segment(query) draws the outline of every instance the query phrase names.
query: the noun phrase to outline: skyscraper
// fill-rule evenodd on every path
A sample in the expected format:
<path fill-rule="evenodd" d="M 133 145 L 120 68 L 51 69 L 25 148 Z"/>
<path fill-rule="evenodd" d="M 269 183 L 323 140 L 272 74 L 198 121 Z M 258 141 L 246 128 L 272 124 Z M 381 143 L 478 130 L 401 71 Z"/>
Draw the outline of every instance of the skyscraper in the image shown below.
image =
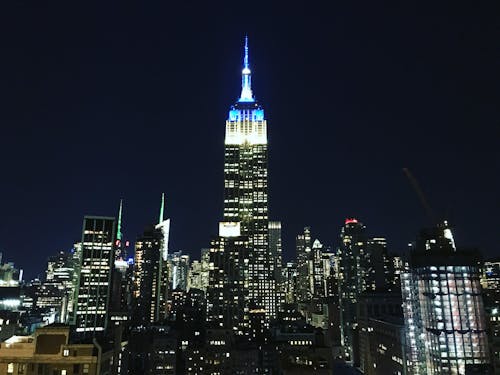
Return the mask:
<path fill-rule="evenodd" d="M 113 253 L 116 237 L 115 226 L 115 217 L 110 217 L 84 216 L 81 249 L 81 263 L 76 314 L 76 331 L 84 336 L 89 335 L 93 336 L 106 330 L 108 323 L 108 317 L 111 288 L 111 278 L 113 262 L 114 258 Z"/>
<path fill-rule="evenodd" d="M 306 302 L 310 301 L 312 297 L 313 287 L 311 284 L 310 275 L 311 275 L 310 268 L 312 267 L 311 252 L 312 248 L 310 227 L 305 227 L 303 233 L 297 235 L 296 240 L 297 277 L 297 285 L 296 296 L 298 302 Z"/>
<path fill-rule="evenodd" d="M 409 359 L 409 374 L 467 374 L 466 366 L 488 366 L 489 358 L 485 313 L 481 294 L 480 275 L 478 254 L 473 251 L 456 249 L 451 231 L 446 224 L 422 231 L 411 254 L 409 271 L 402 273 L 403 310 L 405 317 L 405 325 Z"/>
<path fill-rule="evenodd" d="M 73 287 L 73 275 L 74 271 L 72 261 L 72 253 L 61 251 L 56 255 L 49 257 L 47 264 L 46 276 L 44 281 L 37 292 L 37 307 L 52 309 L 56 311 L 58 316 L 58 322 L 66 323 L 68 316 L 69 305 L 72 301 Z"/>
<path fill-rule="evenodd" d="M 248 286 L 249 252 L 248 237 L 239 235 L 239 223 L 220 223 L 219 236 L 212 239 L 210 249 L 209 284 L 207 290 L 207 319 L 214 328 L 223 328 L 230 329 L 239 336 L 249 335 L 249 290 Z"/>
<path fill-rule="evenodd" d="M 366 241 L 365 226 L 360 222 L 354 218 L 346 219 L 340 235 L 341 243 L 337 253 L 339 276 L 338 284 L 339 290 L 339 299 L 342 341 L 345 350 L 345 354 L 349 359 L 353 360 L 353 345 L 354 335 L 353 331 L 356 327 L 356 310 L 359 294 L 366 289 L 366 278 L 364 277 L 365 269 Z"/>
<path fill-rule="evenodd" d="M 251 71 L 249 67 L 248 42 L 246 37 L 242 76 L 242 88 L 240 97 L 230 109 L 228 118 L 226 122 L 225 141 L 224 176 L 224 222 L 240 222 L 240 235 L 247 237 L 250 250 L 248 262 L 248 286 L 249 302 L 252 308 L 264 310 L 267 319 L 275 317 L 276 311 L 276 288 L 273 269 L 274 262 L 270 255 L 269 242 L 268 193 L 268 173 L 267 124 L 262 106 L 254 98 L 251 86 Z"/>
<path fill-rule="evenodd" d="M 134 287 L 135 307 L 134 324 L 148 324 L 160 321 L 166 317 L 167 311 L 169 278 L 167 265 L 168 259 L 168 247 L 170 219 L 164 219 L 164 195 L 162 195 L 159 220 L 158 224 L 149 226 L 140 237 L 136 240 L 134 267 Z"/>
<path fill-rule="evenodd" d="M 188 291 L 189 287 L 190 258 L 187 254 L 182 255 L 182 251 L 178 251 L 171 254 L 169 254 L 168 261 L 169 283 L 169 288 L 172 290 L 177 290 Z"/>
<path fill-rule="evenodd" d="M 194 260 L 191 264 L 191 268 L 189 277 L 190 281 L 189 287 L 200 290 L 206 292 L 208 286 L 209 280 L 209 275 L 210 253 L 209 249 L 201 249 L 201 257 L 200 261 Z"/>
<path fill-rule="evenodd" d="M 276 284 L 277 308 L 279 308 L 285 303 L 284 290 L 284 285 L 282 271 L 283 266 L 282 253 L 281 222 L 277 221 L 269 221 L 269 248 L 270 256 L 273 262 L 273 267 L 274 279 Z"/>

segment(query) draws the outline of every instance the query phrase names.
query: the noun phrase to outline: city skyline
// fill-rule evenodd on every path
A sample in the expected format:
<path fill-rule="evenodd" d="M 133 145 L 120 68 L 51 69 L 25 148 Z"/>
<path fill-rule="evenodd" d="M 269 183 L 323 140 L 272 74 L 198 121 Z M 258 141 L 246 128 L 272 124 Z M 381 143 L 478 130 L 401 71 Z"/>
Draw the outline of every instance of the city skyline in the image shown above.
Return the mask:
<path fill-rule="evenodd" d="M 153 16 L 150 28 L 128 30 L 122 19 L 109 20 L 116 31 L 101 19 L 89 35 L 84 35 L 75 27 L 51 14 L 53 24 L 67 26 L 67 35 L 55 34 L 55 30 L 42 28 L 39 36 L 29 40 L 22 32 L 15 35 L 4 63 L 9 74 L 3 80 L 10 94 L 5 107 L 6 144 L 1 153 L 6 178 L 1 188 L 3 213 L 0 223 L 0 248 L 5 258 L 26 271 L 26 279 L 42 273 L 46 258 L 60 250 L 67 250 L 78 238 L 83 215 L 116 216 L 120 199 L 124 198 L 123 233 L 131 241 L 156 217 L 158 196 L 165 191 L 168 216 L 172 219 L 171 249 L 184 251 L 197 258 L 201 248 L 208 246 L 209 236 L 216 234 L 222 206 L 221 181 L 223 122 L 227 103 L 233 102 L 237 91 L 242 37 L 249 33 L 258 99 L 265 103 L 272 128 L 268 134 L 273 152 L 270 156 L 270 216 L 282 221 L 284 260 L 291 259 L 294 239 L 304 226 L 310 226 L 322 243 L 336 245 L 339 230 L 345 217 L 356 216 L 368 226 L 371 235 L 387 237 L 389 250 L 399 252 L 413 239 L 416 229 L 427 225 L 423 208 L 401 169 L 407 166 L 417 178 L 435 212 L 446 212 L 460 244 L 479 247 L 486 256 L 494 256 L 498 218 L 492 214 L 498 206 L 498 155 L 491 134 L 495 117 L 494 64 L 488 42 L 495 39 L 489 32 L 475 29 L 479 13 L 449 15 L 452 21 L 437 17 L 433 24 L 448 26 L 432 30 L 420 25 L 420 35 L 396 21 L 390 21 L 391 9 L 379 10 L 378 15 L 390 24 L 367 39 L 366 32 L 375 22 L 362 17 L 361 24 L 351 23 L 353 9 L 339 9 L 332 21 L 332 30 L 325 33 L 326 20 L 293 30 L 288 20 L 270 21 L 277 9 L 270 8 L 268 15 L 259 15 L 264 27 L 260 29 L 247 20 L 229 33 L 223 27 L 209 31 L 208 38 L 197 34 L 205 20 L 193 32 L 181 27 L 179 40 L 169 36 L 170 29 Z M 85 152 L 101 148 L 109 154 L 109 165 L 96 166 L 100 157 Z M 412 27 L 419 21 L 432 21 L 432 17 L 409 15 Z M 390 31 L 393 26 L 401 27 L 401 37 Z M 64 216 L 62 227 L 51 225 Z M 406 47 L 404 37 L 417 43 Z M 403 58 L 392 52 L 400 46 Z M 82 178 L 101 182 L 87 185 Z M 148 17 L 137 15 L 139 24 Z M 104 52 L 108 41 L 112 52 Z M 128 8 L 125 17 L 134 17 Z M 292 9 L 289 16 L 299 17 Z"/>
<path fill-rule="evenodd" d="M 19 6 L 32 29 L 14 31 L 15 49 L 6 58 L 7 65 L 27 53 L 35 54 L 7 70 L 8 109 L 0 112 L 10 125 L 0 155 L 5 162 L 0 221 L 0 373 L 76 375 L 275 374 L 459 375 L 500 373 L 500 259 L 497 251 L 496 185 L 500 183 L 496 170 L 498 150 L 488 132 L 496 120 L 492 93 L 491 46 L 471 37 L 481 37 L 489 25 L 473 12 L 447 11 L 445 17 L 403 6 L 375 5 L 368 17 L 339 6 L 334 16 L 325 9 L 269 6 L 242 9 L 242 17 L 230 17 L 237 7 L 217 12 L 217 6 L 176 5 L 159 7 L 99 7 L 88 17 L 74 5 L 48 13 L 55 23 L 42 16 L 53 8 Z M 56 17 L 64 10 L 77 10 L 74 17 Z M 237 91 L 232 66 L 239 66 Z M 218 119 L 220 108 L 226 108 L 224 119 Z"/>

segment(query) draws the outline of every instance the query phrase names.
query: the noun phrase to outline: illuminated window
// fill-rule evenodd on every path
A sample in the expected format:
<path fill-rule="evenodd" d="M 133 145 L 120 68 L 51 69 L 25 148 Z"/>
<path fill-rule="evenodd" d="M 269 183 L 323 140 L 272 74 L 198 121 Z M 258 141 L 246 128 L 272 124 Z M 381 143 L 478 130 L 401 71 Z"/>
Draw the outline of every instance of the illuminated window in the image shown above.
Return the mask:
<path fill-rule="evenodd" d="M 69 356 L 69 349 L 64 349 L 63 352 L 63 356 Z"/>
<path fill-rule="evenodd" d="M 7 366 L 7 373 L 9 374 L 13 374 L 14 372 L 14 363 L 9 363 Z"/>

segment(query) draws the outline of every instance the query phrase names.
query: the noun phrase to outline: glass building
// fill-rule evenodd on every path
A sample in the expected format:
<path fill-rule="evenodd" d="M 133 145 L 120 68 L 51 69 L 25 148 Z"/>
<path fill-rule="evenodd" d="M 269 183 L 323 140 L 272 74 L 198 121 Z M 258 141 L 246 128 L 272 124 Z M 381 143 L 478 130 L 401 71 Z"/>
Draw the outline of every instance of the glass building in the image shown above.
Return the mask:
<path fill-rule="evenodd" d="M 466 374 L 466 366 L 477 366 L 489 364 L 489 358 L 486 323 L 480 281 L 479 257 L 476 251 L 457 250 L 450 230 L 446 224 L 422 232 L 411 253 L 409 269 L 403 273 L 402 282 L 403 308 L 405 319 L 408 357 L 410 364 L 408 369 L 410 374 Z"/>

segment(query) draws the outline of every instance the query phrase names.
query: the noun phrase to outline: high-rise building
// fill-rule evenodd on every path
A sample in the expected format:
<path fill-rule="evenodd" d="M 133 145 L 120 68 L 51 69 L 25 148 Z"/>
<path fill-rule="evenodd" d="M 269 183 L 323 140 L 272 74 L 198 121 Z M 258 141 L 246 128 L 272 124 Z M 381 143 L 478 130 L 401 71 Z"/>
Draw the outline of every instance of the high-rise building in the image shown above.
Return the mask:
<path fill-rule="evenodd" d="M 189 287 L 190 257 L 186 254 L 182 255 L 182 251 L 178 251 L 171 254 L 169 254 L 168 261 L 169 272 L 170 288 L 172 290 L 178 290 L 187 291 Z"/>
<path fill-rule="evenodd" d="M 51 256 L 48 260 L 45 280 L 37 291 L 37 307 L 52 309 L 58 314 L 58 322 L 67 323 L 69 307 L 72 302 L 72 297 L 74 292 L 73 287 L 73 274 L 74 272 L 72 260 L 72 253 L 68 252 L 60 251 L 57 255 Z"/>
<path fill-rule="evenodd" d="M 148 324 L 159 322 L 166 318 L 168 311 L 169 278 L 168 271 L 168 247 L 170 219 L 164 219 L 164 197 L 162 194 L 162 201 L 160 211 L 159 224 L 149 226 L 137 240 L 135 246 L 134 273 L 134 289 L 133 293 L 135 301 L 134 323 L 137 325 Z"/>
<path fill-rule="evenodd" d="M 295 262 L 287 262 L 285 266 L 282 271 L 283 276 L 284 292 L 285 304 L 293 304 L 297 302 L 297 268 Z"/>
<path fill-rule="evenodd" d="M 276 288 L 277 303 L 278 310 L 285 303 L 283 278 L 282 271 L 283 266 L 282 253 L 281 222 L 277 221 L 269 221 L 269 244 L 270 256 L 274 263 L 273 266 L 274 277 Z"/>
<path fill-rule="evenodd" d="M 334 289 L 338 289 L 337 284 L 335 270 L 335 254 L 331 248 L 325 247 L 322 245 L 316 250 L 313 243 L 314 263 L 314 269 L 315 271 L 314 276 L 315 284 L 314 292 L 315 298 L 329 298 L 338 295 L 338 290 L 332 290 Z"/>
<path fill-rule="evenodd" d="M 366 239 L 365 226 L 355 218 L 345 219 L 345 223 L 342 228 L 340 237 L 341 241 L 340 246 L 337 252 L 339 279 L 338 278 L 340 315 L 341 325 L 342 342 L 345 352 L 345 356 L 352 361 L 353 358 L 353 341 L 354 331 L 357 325 L 356 320 L 356 311 L 359 294 L 366 290 L 367 278 L 365 277 L 366 269 Z"/>
<path fill-rule="evenodd" d="M 495 374 L 500 373 L 500 259 L 484 261 L 483 271 L 481 279 L 481 283 L 483 288 L 483 294 L 486 313 L 489 325 L 488 329 L 488 333 L 490 352 L 490 357 L 492 360 L 495 371 Z"/>
<path fill-rule="evenodd" d="M 72 278 L 70 287 L 72 291 L 69 295 L 68 306 L 68 324 L 75 324 L 76 320 L 76 313 L 78 298 L 78 291 L 80 279 L 80 274 L 82 262 L 82 242 L 76 242 L 70 252 L 72 254 L 68 260 L 70 268 L 73 268 Z"/>
<path fill-rule="evenodd" d="M 311 276 L 312 260 L 311 252 L 312 248 L 310 227 L 305 227 L 302 233 L 296 236 L 296 250 L 297 272 L 297 287 L 296 294 L 298 302 L 308 302 L 311 300 L 313 292 L 313 287 L 310 276 Z"/>
<path fill-rule="evenodd" d="M 487 329 L 480 282 L 479 254 L 474 251 L 457 249 L 450 229 L 446 222 L 442 225 L 422 231 L 410 255 L 409 269 L 402 274 L 402 290 L 408 358 L 410 362 L 408 369 L 410 374 L 467 374 L 466 367 L 488 366 L 490 360 L 488 348 Z"/>
<path fill-rule="evenodd" d="M 189 277 L 190 281 L 189 286 L 190 288 L 202 290 L 204 292 L 206 292 L 209 282 L 209 271 L 210 257 L 210 253 L 209 249 L 201 249 L 201 260 L 194 260 L 191 264 L 191 268 Z"/>
<path fill-rule="evenodd" d="M 241 336 L 249 335 L 249 291 L 248 282 L 249 264 L 248 260 L 250 251 L 248 237 L 240 235 L 240 223 L 220 223 L 219 236 L 212 239 L 210 250 L 209 283 L 207 290 L 207 319 L 214 328 L 231 329 L 235 335 Z"/>
<path fill-rule="evenodd" d="M 81 246 L 81 264 L 78 291 L 76 314 L 76 332 L 86 336 L 94 336 L 105 331 L 107 327 L 111 289 L 111 277 L 114 258 L 113 254 L 116 237 L 115 217 L 84 216 Z"/>
<path fill-rule="evenodd" d="M 393 262 L 387 251 L 387 243 L 384 237 L 367 237 L 366 228 L 361 222 L 354 218 L 347 218 L 345 222 L 340 235 L 341 242 L 335 258 L 338 280 L 339 299 L 342 339 L 346 357 L 354 361 L 354 365 L 358 365 L 359 356 L 353 357 L 354 351 L 357 347 L 354 341 L 358 338 L 357 305 L 360 293 L 367 291 L 385 291 L 400 290 L 393 286 L 394 279 Z"/>
<path fill-rule="evenodd" d="M 268 170 L 267 124 L 262 106 L 254 98 L 251 85 L 251 71 L 249 67 L 248 40 L 246 38 L 242 75 L 242 88 L 240 97 L 230 109 L 228 118 L 226 122 L 225 141 L 224 174 L 224 223 L 239 223 L 240 235 L 248 238 L 250 250 L 248 257 L 248 284 L 249 302 L 252 308 L 263 309 L 267 319 L 275 317 L 276 313 L 276 288 L 274 274 L 274 260 L 271 256 L 269 245 L 268 190 Z"/>
<path fill-rule="evenodd" d="M 394 289 L 393 285 L 394 275 L 393 261 L 387 250 L 387 242 L 385 238 L 381 237 L 367 238 L 366 251 L 367 268 L 365 272 L 366 281 L 365 286 L 365 290 L 390 290 Z"/>
<path fill-rule="evenodd" d="M 160 231 L 156 230 L 154 226 L 149 226 L 136 241 L 135 246 L 134 279 L 135 312 L 134 319 L 135 324 L 155 323 L 159 318 L 159 310 L 162 286 L 160 282 L 161 280 L 162 261 L 161 252 L 161 243 L 162 235 Z"/>

